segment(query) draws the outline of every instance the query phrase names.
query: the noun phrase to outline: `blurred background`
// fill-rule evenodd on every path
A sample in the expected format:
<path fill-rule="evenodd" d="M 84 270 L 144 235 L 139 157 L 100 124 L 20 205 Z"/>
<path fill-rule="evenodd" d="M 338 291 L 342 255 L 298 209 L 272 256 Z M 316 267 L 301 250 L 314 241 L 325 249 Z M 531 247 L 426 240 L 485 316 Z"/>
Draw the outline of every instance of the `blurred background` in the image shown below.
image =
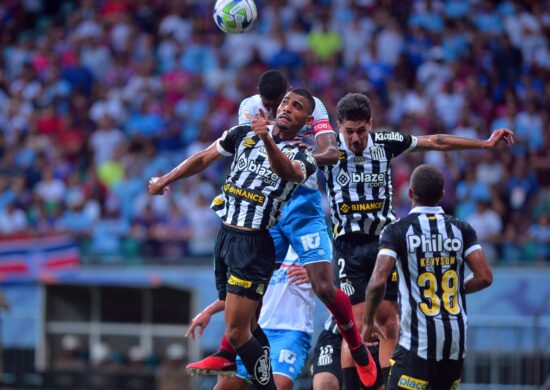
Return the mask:
<path fill-rule="evenodd" d="M 216 297 L 210 259 L 219 222 L 208 206 L 219 190 L 228 164 L 224 161 L 197 177 L 172 186 L 167 196 L 151 198 L 146 191 L 146 182 L 206 146 L 236 122 L 239 101 L 255 92 L 259 74 L 272 67 L 286 72 L 293 86 L 306 86 L 325 103 L 333 120 L 336 101 L 348 92 L 366 92 L 373 104 L 375 128 L 391 128 L 417 135 L 444 133 L 487 139 L 492 129 L 505 126 L 516 131 L 513 149 L 488 152 L 428 153 L 402 156 L 393 163 L 394 206 L 399 216 L 408 212 L 408 177 L 415 166 L 425 161 L 440 167 L 446 174 L 445 210 L 472 223 L 496 271 L 493 287 L 469 298 L 469 351 L 461 389 L 550 389 L 550 3 L 545 1 L 425 0 L 256 0 L 260 17 L 251 33 L 225 36 L 212 21 L 213 0 L 4 0 L 0 2 L 0 297 L 1 388 L 78 389 L 211 389 L 212 380 L 194 381 L 184 373 L 184 363 L 214 351 L 223 332 L 223 319 L 220 314 L 197 343 L 182 337 L 193 315 Z M 320 330 L 326 312 L 318 305 L 315 329 Z M 309 389 L 307 373 L 295 388 Z"/>

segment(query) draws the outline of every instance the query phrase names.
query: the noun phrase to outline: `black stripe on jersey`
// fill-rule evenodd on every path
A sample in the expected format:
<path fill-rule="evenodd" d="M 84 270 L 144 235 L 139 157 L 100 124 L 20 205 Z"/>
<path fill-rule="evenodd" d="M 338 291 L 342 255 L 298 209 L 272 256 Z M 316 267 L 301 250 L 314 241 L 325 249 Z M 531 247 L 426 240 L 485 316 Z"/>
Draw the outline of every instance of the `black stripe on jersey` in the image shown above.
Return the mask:
<path fill-rule="evenodd" d="M 442 315 L 445 332 L 445 340 L 443 350 L 443 359 L 450 359 L 450 354 L 452 342 L 453 332 L 450 318 L 446 311 L 442 311 Z M 450 223 L 448 223 L 448 218 L 444 215 L 440 215 L 439 218 L 443 218 L 445 228 L 447 237 L 451 239 L 455 237 Z M 461 297 L 459 295 L 453 298 L 456 300 L 453 304 L 458 305 L 458 301 Z M 453 256 L 457 257 L 457 253 L 454 251 L 450 251 L 449 256 Z M 460 344 L 463 340 L 459 340 Z M 460 313 L 457 317 L 462 315 Z M 459 265 L 457 261 L 457 267 Z M 458 280 L 464 280 L 459 278 Z"/>
<path fill-rule="evenodd" d="M 427 328 L 427 358 L 436 360 L 437 356 L 436 351 L 437 340 L 437 336 L 434 316 L 425 316 Z M 434 214 L 426 214 L 427 220 L 428 218 L 430 232 L 429 233 L 429 238 L 433 234 L 438 234 L 437 225 Z M 437 265 L 434 265 L 434 272 L 436 280 L 436 290 L 441 284 L 441 273 L 440 271 L 441 267 Z M 438 252 L 432 252 L 432 256 L 436 257 L 442 255 Z M 438 296 L 441 300 L 440 288 L 436 293 Z M 420 251 L 420 256 L 416 257 L 420 259 L 425 253 Z"/>
<path fill-rule="evenodd" d="M 251 204 L 248 205 L 247 213 L 245 219 L 245 226 L 251 226 L 254 220 L 256 207 Z M 249 175 L 242 185 L 243 188 L 257 189 L 262 187 L 262 183 L 260 180 L 260 185 L 253 187 L 252 186 L 255 178 L 254 175 Z M 258 156 L 255 161 L 258 165 L 262 165 L 266 159 L 266 157 Z M 271 211 L 267 210 L 271 207 L 266 207 L 264 214 L 264 218 L 267 214 L 268 219 Z M 263 226 L 267 226 L 265 225 L 262 223 Z"/>
<path fill-rule="evenodd" d="M 413 281 L 410 274 L 409 261 L 408 245 L 406 245 L 406 250 L 407 252 L 403 258 L 408 260 L 403 262 L 403 266 L 405 281 L 407 282 L 407 286 L 409 290 L 409 303 L 411 306 L 411 351 L 418 355 L 419 339 L 419 329 L 418 316 L 417 312 L 419 303 L 416 302 L 413 296 L 413 289 L 412 282 L 417 282 L 417 279 Z M 411 222 L 410 226 L 412 227 L 414 235 L 421 236 L 422 232 L 417 216 L 408 218 L 415 218 Z M 417 259 L 422 257 L 422 251 L 420 246 L 416 251 L 416 258 L 411 261 L 417 261 L 417 267 L 419 266 Z M 422 295 L 420 290 L 420 297 L 422 300 Z M 417 271 L 417 278 L 419 273 Z"/>
<path fill-rule="evenodd" d="M 452 333 L 448 327 L 450 325 L 449 320 L 449 316 L 444 307 L 442 292 L 442 276 L 443 272 L 441 263 L 434 265 L 434 272 L 437 282 L 437 294 L 440 301 L 440 313 L 444 330 L 445 341 L 443 350 L 445 350 L 446 344 L 448 345 L 449 352 L 452 339 Z M 437 336 L 435 326 L 435 317 L 427 317 L 428 321 L 428 358 L 437 359 Z M 435 235 L 440 234 L 437 219 L 441 217 L 441 215 L 427 214 L 430 230 L 430 237 L 435 234 Z M 442 252 L 432 252 L 434 257 L 442 257 Z M 430 344 L 431 338 L 431 333 L 433 330 L 433 338 L 434 342 Z"/>
<path fill-rule="evenodd" d="M 340 190 L 342 194 L 342 202 L 345 204 L 350 204 L 351 202 L 350 191 L 350 186 L 349 184 L 345 186 L 340 186 L 336 181 L 330 183 L 334 185 L 334 187 L 339 186 Z M 345 172 L 345 173 L 349 175 L 349 171 L 348 164 L 349 164 L 347 155 L 345 159 L 341 161 L 340 166 L 340 170 Z M 340 208 L 339 203 L 335 202 L 333 208 L 334 206 L 335 210 L 333 210 L 336 214 L 340 214 L 339 206 Z M 345 226 L 341 226 L 342 229 Z"/>
<path fill-rule="evenodd" d="M 376 231 L 378 226 L 381 222 L 378 212 L 372 212 L 372 218 L 373 222 L 371 223 L 369 231 L 369 235 L 373 236 L 376 235 Z M 380 174 L 380 162 L 377 160 L 371 160 L 372 174 Z M 379 187 L 372 187 L 371 190 L 372 199 L 379 199 L 380 191 Z M 388 198 L 384 201 L 384 207 L 386 204 L 391 204 L 392 199 Z M 389 160 L 388 163 L 389 165 Z"/>

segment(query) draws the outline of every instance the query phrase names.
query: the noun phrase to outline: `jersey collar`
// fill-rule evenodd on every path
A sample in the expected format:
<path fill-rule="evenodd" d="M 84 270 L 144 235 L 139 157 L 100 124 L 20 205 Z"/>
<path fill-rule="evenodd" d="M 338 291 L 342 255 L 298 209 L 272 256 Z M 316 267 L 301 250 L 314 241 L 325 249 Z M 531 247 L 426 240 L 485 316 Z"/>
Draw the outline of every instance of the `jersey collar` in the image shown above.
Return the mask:
<path fill-rule="evenodd" d="M 426 206 L 417 206 L 412 209 L 409 213 L 410 214 L 414 213 L 429 214 L 444 214 L 444 210 L 439 206 L 432 207 Z"/>

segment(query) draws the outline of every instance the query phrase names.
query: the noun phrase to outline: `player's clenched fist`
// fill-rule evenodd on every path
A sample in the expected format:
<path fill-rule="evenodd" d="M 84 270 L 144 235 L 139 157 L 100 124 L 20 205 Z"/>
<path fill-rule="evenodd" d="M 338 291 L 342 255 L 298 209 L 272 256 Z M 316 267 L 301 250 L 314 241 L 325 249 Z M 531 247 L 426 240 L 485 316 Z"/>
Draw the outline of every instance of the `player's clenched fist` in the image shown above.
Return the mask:
<path fill-rule="evenodd" d="M 149 181 L 148 186 L 148 190 L 151 195 L 163 195 L 165 191 L 167 188 L 159 177 L 152 177 Z"/>
<path fill-rule="evenodd" d="M 265 137 L 268 133 L 267 125 L 269 124 L 268 118 L 267 117 L 262 109 L 259 109 L 259 113 L 255 116 L 254 117 L 251 122 L 251 126 L 254 132 L 257 136 L 261 138 Z"/>

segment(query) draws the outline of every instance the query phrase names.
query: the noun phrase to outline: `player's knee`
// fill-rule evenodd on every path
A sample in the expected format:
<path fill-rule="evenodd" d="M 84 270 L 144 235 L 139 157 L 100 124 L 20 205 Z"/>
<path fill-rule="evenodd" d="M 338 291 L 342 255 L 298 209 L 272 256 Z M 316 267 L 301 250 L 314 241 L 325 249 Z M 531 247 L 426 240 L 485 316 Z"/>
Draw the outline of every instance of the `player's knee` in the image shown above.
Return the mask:
<path fill-rule="evenodd" d="M 250 331 L 248 326 L 242 327 L 235 324 L 228 324 L 226 328 L 226 337 L 228 341 L 232 346 L 236 348 L 242 346 L 250 337 Z"/>
<path fill-rule="evenodd" d="M 331 279 L 327 280 L 319 278 L 311 281 L 313 289 L 315 293 L 319 298 L 319 299 L 325 303 L 332 303 L 336 297 L 337 291 Z"/>
<path fill-rule="evenodd" d="M 384 332 L 386 336 L 386 338 L 391 339 L 396 339 L 398 336 L 398 332 L 399 326 L 397 320 L 392 319 L 387 321 L 386 322 L 383 326 Z"/>
<path fill-rule="evenodd" d="M 340 386 L 338 380 L 335 375 L 327 372 L 323 372 L 314 376 L 313 381 L 313 390 L 339 390 Z"/>

